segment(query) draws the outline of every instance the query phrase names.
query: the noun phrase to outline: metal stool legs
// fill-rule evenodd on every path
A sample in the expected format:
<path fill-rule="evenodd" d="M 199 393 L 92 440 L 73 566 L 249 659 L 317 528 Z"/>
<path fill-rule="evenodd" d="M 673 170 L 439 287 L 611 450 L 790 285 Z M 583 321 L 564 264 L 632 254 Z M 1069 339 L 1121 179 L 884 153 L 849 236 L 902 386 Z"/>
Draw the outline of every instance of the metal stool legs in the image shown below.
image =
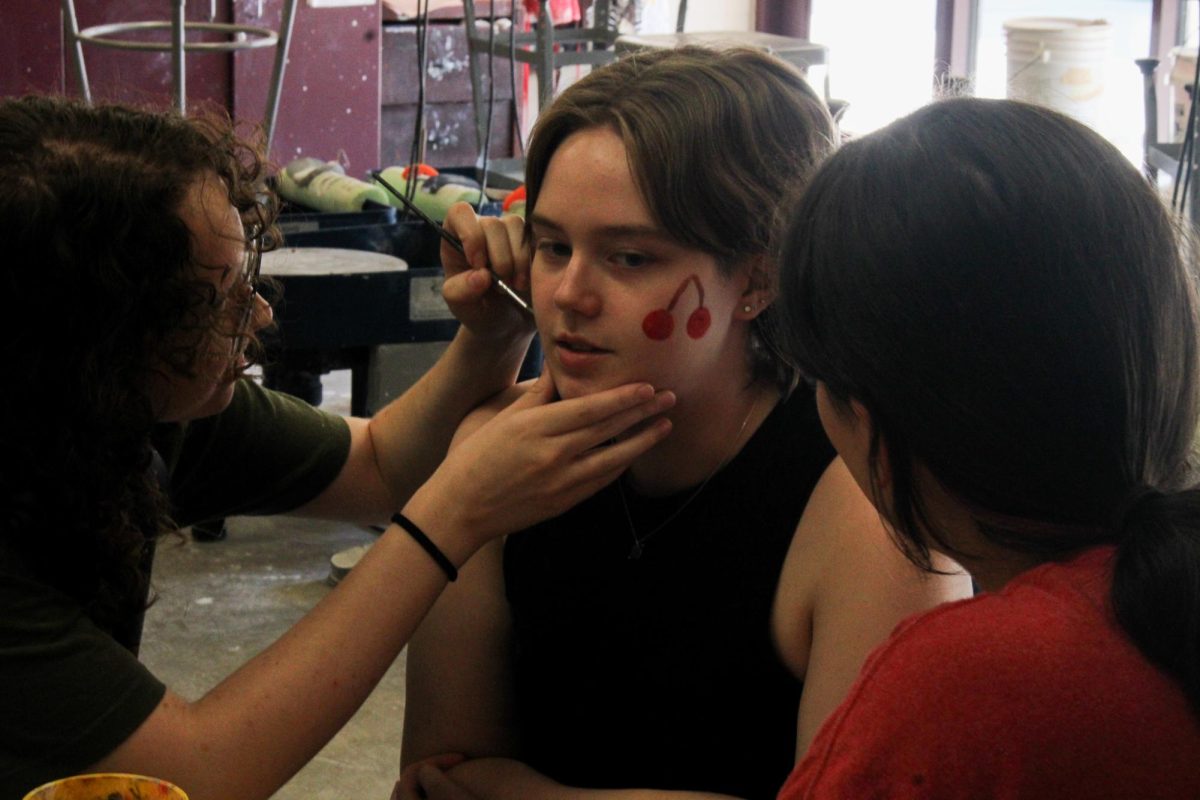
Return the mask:
<path fill-rule="evenodd" d="M 276 51 L 264 120 L 266 145 L 269 150 L 277 118 L 282 82 L 293 25 L 296 0 L 284 0 L 282 20 L 278 32 L 267 28 L 249 25 L 209 22 L 190 22 L 185 19 L 185 0 L 172 0 L 172 16 L 170 21 L 145 21 L 92 26 L 83 30 L 79 28 L 73 0 L 61 0 L 65 38 L 81 96 L 90 105 L 92 100 L 82 48 L 84 43 L 120 50 L 171 51 L 173 95 L 175 108 L 182 114 L 186 112 L 186 51 L 225 52 L 274 46 Z M 171 43 L 110 38 L 114 35 L 140 30 L 166 29 L 171 29 Z M 187 33 L 192 30 L 213 31 L 227 34 L 231 37 L 228 41 L 210 42 L 187 42 Z"/>
<path fill-rule="evenodd" d="M 617 30 L 610 26 L 610 0 L 596 0 L 593 4 L 593 26 L 586 28 L 569 28 L 556 31 L 550 13 L 548 0 L 539 0 L 535 31 L 515 33 L 515 57 L 518 62 L 532 65 L 538 84 L 538 110 L 548 106 L 554 95 L 554 69 L 569 65 L 599 65 L 615 59 L 614 45 L 617 37 Z M 484 109 L 487 96 L 481 86 L 479 54 L 486 54 L 489 59 L 498 56 L 507 60 L 510 56 L 507 42 L 498 37 L 491 41 L 489 35 L 476 30 L 475 0 L 463 0 L 464 21 L 467 36 L 469 69 L 481 160 L 486 145 L 484 141 L 487 116 L 492 109 Z M 582 49 L 566 50 L 562 45 L 581 45 Z M 494 26 L 495 18 L 491 15 L 489 22 Z"/>

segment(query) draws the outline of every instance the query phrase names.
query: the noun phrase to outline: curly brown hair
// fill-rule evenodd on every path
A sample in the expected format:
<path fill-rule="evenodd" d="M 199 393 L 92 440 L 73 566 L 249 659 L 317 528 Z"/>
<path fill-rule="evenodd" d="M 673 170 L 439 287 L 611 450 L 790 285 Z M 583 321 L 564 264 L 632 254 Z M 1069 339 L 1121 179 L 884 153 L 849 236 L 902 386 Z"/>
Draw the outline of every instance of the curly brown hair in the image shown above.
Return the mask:
<path fill-rule="evenodd" d="M 226 116 L 209 113 L 194 118 L 115 105 L 92 107 L 67 99 L 32 96 L 0 102 L 0 240 L 9 252 L 0 287 L 4 363 L 20 387 L 3 393 L 4 427 L 0 484 L 5 510 L 0 522 L 0 557 L 16 558 L 22 569 L 80 601 L 95 621 L 108 629 L 144 601 L 146 577 L 138 567 L 147 539 L 170 527 L 168 506 L 153 474 L 150 436 L 155 420 L 148 391 L 149 375 L 157 367 L 190 375 L 206 339 L 221 325 L 210 284 L 199 279 L 191 235 L 179 212 L 195 181 L 213 173 L 221 178 L 244 221 L 271 229 L 278 203 L 265 184 L 265 163 L 253 139 L 242 136 Z M 261 352 L 255 340 L 247 353 L 252 362 Z"/>

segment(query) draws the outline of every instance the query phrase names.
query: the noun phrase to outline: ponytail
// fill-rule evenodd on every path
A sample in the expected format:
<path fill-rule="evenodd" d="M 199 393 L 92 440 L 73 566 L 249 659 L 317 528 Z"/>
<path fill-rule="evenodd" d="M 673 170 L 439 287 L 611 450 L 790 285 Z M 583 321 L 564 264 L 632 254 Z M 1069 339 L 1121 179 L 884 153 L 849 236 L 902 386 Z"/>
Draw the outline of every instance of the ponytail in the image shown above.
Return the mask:
<path fill-rule="evenodd" d="M 1200 488 L 1169 494 L 1144 489 L 1136 491 L 1114 522 L 1119 539 L 1112 589 L 1112 600 L 1117 620 L 1147 658 L 1179 681 L 1195 712 L 1200 715 Z"/>

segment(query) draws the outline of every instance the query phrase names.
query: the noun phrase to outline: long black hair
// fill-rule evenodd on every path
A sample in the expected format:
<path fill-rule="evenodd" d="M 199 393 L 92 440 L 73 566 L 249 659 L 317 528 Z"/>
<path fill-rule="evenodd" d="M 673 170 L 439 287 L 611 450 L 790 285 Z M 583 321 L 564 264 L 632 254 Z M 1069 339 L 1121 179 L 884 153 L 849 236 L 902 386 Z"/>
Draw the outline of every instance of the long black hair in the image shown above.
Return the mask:
<path fill-rule="evenodd" d="M 934 104 L 841 149 L 814 177 L 785 230 L 781 272 L 781 338 L 800 371 L 824 384 L 835 403 L 859 402 L 871 414 L 871 464 L 886 456 L 892 485 L 886 504 L 901 548 L 917 563 L 929 567 L 929 544 L 954 552 L 921 503 L 916 467 L 919 463 L 970 512 L 985 537 L 1006 548 L 1049 561 L 1102 542 L 1118 545 L 1112 598 L 1120 622 L 1147 656 L 1179 679 L 1200 710 L 1200 495 L 1187 490 L 1198 411 L 1196 293 L 1175 225 L 1149 184 L 1117 150 L 1085 126 L 1050 110 L 1014 102 L 956 99 Z"/>

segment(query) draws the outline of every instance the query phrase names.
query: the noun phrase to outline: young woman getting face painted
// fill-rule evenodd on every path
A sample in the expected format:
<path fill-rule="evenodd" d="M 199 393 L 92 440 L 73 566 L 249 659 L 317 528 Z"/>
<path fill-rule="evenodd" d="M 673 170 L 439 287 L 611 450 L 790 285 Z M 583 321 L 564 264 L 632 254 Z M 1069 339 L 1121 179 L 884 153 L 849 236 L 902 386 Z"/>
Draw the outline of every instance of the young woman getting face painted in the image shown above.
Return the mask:
<path fill-rule="evenodd" d="M 533 251 L 531 278 L 534 309 L 548 365 L 563 398 L 584 395 L 634 378 L 673 390 L 680 399 L 673 416 L 689 428 L 712 428 L 706 418 L 723 414 L 740 420 L 757 394 L 776 393 L 777 387 L 752 385 L 747 353 L 750 324 L 767 292 L 753 289 L 749 261 L 726 276 L 713 255 L 678 241 L 656 220 L 636 186 L 625 145 L 611 128 L 596 126 L 570 135 L 552 156 L 530 223 Z M 720 444 L 732 447 L 728 434 Z"/>
<path fill-rule="evenodd" d="M 965 580 L 924 580 L 889 546 L 882 525 L 820 429 L 813 392 L 777 361 L 761 330 L 773 300 L 775 269 L 770 232 L 775 206 L 837 139 L 825 107 L 793 69 L 762 52 L 683 49 L 629 57 L 594 71 L 567 89 L 539 119 L 526 156 L 528 222 L 478 219 L 461 207 L 447 221 L 470 252 L 525 263 L 547 368 L 562 398 L 580 398 L 629 381 L 646 380 L 675 394 L 671 435 L 638 458 L 621 477 L 552 521 L 520 531 L 480 553 L 435 608 L 409 650 L 402 798 L 416 797 L 421 762 L 452 751 L 473 756 L 445 776 L 481 798 L 565 796 L 582 789 L 690 790 L 744 797 L 773 797 L 821 719 L 843 696 L 867 650 L 908 613 L 968 589 Z M 504 397 L 460 428 L 460 437 L 509 400 Z"/>

